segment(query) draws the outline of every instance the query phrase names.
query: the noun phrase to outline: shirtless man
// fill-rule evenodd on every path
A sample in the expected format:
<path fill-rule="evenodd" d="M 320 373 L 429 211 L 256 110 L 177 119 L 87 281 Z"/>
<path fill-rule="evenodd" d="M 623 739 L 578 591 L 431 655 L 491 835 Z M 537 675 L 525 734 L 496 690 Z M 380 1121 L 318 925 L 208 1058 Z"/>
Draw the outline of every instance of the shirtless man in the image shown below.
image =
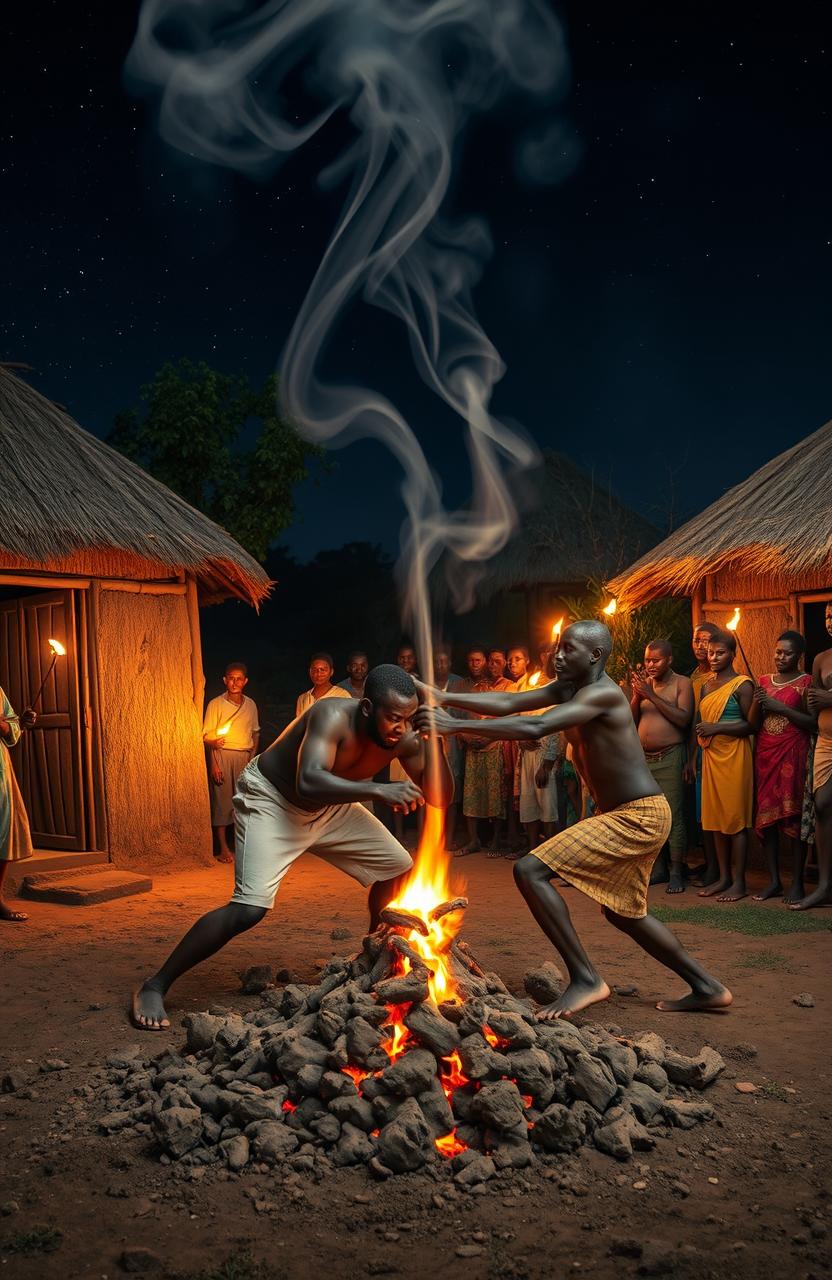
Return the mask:
<path fill-rule="evenodd" d="M 537 1013 L 542 1021 L 567 1016 L 609 997 L 609 988 L 590 961 L 574 929 L 566 904 L 551 883 L 557 873 L 601 904 L 607 919 L 690 985 L 691 992 L 680 999 L 659 1001 L 657 1008 L 663 1011 L 722 1010 L 732 1002 L 731 993 L 705 971 L 662 923 L 647 914 L 647 892 L 651 867 L 671 828 L 670 807 L 646 766 L 626 696 L 604 671 L 611 649 L 610 631 L 602 623 L 590 620 L 575 623 L 563 633 L 554 661 L 557 680 L 523 693 L 435 694 L 439 708 L 419 707 L 414 722 L 419 732 L 457 733 L 461 723 L 441 708 L 474 709 L 501 718 L 479 721 L 478 732 L 491 739 L 534 740 L 562 730 L 572 746 L 574 762 L 594 799 L 599 812 L 548 840 L 514 864 L 515 879 L 539 925 L 566 962 L 570 983 L 559 999 Z"/>
<path fill-rule="evenodd" d="M 179 976 L 216 952 L 238 934 L 256 925 L 273 905 L 280 883 L 291 866 L 305 852 L 313 852 L 369 887 L 370 929 L 377 927 L 380 909 L 395 895 L 397 881 L 413 865 L 407 851 L 361 801 L 382 801 L 395 812 L 412 812 L 425 803 L 444 808 L 451 802 L 454 784 L 438 741 L 422 743 L 411 726 L 418 703 L 416 688 L 410 676 L 397 666 L 381 665 L 368 674 L 363 699 L 323 699 L 290 724 L 275 742 L 242 772 L 234 799 L 236 835 L 235 889 L 229 903 L 203 916 L 188 932 L 155 975 L 145 981 L 133 995 L 133 1020 L 139 1028 L 159 1032 L 170 1025 L 164 1006 L 165 993 Z M 408 778 L 396 783 L 376 783 L 371 779 L 394 759 L 400 760 Z"/>
<path fill-rule="evenodd" d="M 672 820 L 669 841 L 659 854 L 651 878 L 651 884 L 666 883 L 668 895 L 684 892 L 684 861 L 687 849 L 683 771 L 687 758 L 686 742 L 693 712 L 693 693 L 690 679 L 672 670 L 673 649 L 667 640 L 657 639 L 646 645 L 644 657 L 644 675 L 635 671 L 631 676 L 631 707 L 648 768 L 670 805 Z"/>
<path fill-rule="evenodd" d="M 815 749 L 813 769 L 813 783 L 816 823 L 815 839 L 818 864 L 818 884 L 816 889 L 797 903 L 791 904 L 791 910 L 805 910 L 832 902 L 832 647 L 815 656 L 812 671 L 812 683 L 806 694 L 809 711 L 818 718 L 818 733 Z M 832 637 L 832 601 L 828 601 L 825 610 L 825 623 L 828 634 Z"/>

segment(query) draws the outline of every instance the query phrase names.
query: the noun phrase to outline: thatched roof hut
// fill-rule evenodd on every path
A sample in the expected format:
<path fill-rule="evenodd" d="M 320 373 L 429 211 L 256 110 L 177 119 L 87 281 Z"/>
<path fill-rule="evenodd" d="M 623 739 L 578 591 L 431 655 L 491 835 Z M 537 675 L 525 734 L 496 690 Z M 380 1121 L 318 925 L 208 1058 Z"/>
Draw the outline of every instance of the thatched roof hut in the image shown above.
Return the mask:
<path fill-rule="evenodd" d="M 606 580 L 657 539 L 657 528 L 614 496 L 603 484 L 563 453 L 545 449 L 542 466 L 532 475 L 519 528 L 502 551 L 489 561 L 476 585 L 476 598 L 483 605 L 461 626 L 467 633 L 491 636 L 496 643 L 515 642 L 525 635 L 533 645 L 546 636 L 552 615 L 565 612 L 560 598 L 584 594 L 589 579 Z"/>
<path fill-rule="evenodd" d="M 761 467 L 607 583 L 622 605 L 631 608 L 664 596 L 691 596 L 695 621 L 705 618 L 724 623 L 738 605 L 745 614 L 741 634 L 751 665 L 757 672 L 770 670 L 773 644 L 781 630 L 791 626 L 806 633 L 810 651 L 824 641 L 819 627 L 823 603 L 832 595 L 832 486 L 829 482 L 829 459 L 832 448 L 832 421 Z"/>
<path fill-rule="evenodd" d="M 257 605 L 269 591 L 269 580 L 260 565 L 218 526 L 126 458 L 81 428 L 68 414 L 0 364 L 0 463 L 3 483 L 4 515 L 0 539 L 0 568 L 64 565 L 67 572 L 92 574 L 97 577 L 152 578 L 184 572 L 195 579 L 203 604 L 236 596 Z"/>
<path fill-rule="evenodd" d="M 37 847 L 110 860 L 122 866 L 176 865 L 210 856 L 210 825 L 201 725 L 203 682 L 198 605 L 236 596 L 256 606 L 271 587 L 266 573 L 223 530 L 136 466 L 88 433 L 7 367 L 0 366 L 0 482 L 4 514 L 0 527 L 0 682 L 19 709 L 31 702 L 50 663 L 49 636 L 61 640 L 67 651 L 45 683 L 37 728 L 26 735 L 15 753 L 15 764 Z"/>

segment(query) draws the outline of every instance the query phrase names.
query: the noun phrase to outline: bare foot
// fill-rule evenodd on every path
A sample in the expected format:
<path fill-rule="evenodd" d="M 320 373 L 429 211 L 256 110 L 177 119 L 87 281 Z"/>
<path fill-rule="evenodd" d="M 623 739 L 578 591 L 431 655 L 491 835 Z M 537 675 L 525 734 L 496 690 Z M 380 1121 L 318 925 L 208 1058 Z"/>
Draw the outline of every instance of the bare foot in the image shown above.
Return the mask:
<path fill-rule="evenodd" d="M 215 856 L 216 861 L 223 864 L 229 864 L 234 862 L 234 855 L 229 849 L 221 849 Z"/>
<path fill-rule="evenodd" d="M 600 978 L 594 983 L 571 983 L 562 994 L 558 1000 L 539 1009 L 535 1014 L 538 1022 L 548 1022 L 570 1017 L 581 1010 L 591 1005 L 609 999 L 610 990 L 607 984 Z"/>
<path fill-rule="evenodd" d="M 789 910 L 806 910 L 825 905 L 830 901 L 830 890 L 826 887 L 817 886 L 819 887 L 812 893 L 795 903 L 790 904 Z"/>
<path fill-rule="evenodd" d="M 478 841 L 471 841 L 457 848 L 454 853 L 454 857 L 464 857 L 479 852 L 481 847 Z"/>
<path fill-rule="evenodd" d="M 793 882 L 787 894 L 785 894 L 783 900 L 785 905 L 788 906 L 798 903 L 806 896 L 804 887 L 802 882 Z"/>
<path fill-rule="evenodd" d="M 726 877 L 720 879 L 700 890 L 698 896 L 705 897 L 709 897 L 726 892 L 731 887 L 731 881 Z"/>
<path fill-rule="evenodd" d="M 715 981 L 698 990 L 694 989 L 689 995 L 677 1000 L 665 1000 L 657 1002 L 656 1007 L 659 1011 L 668 1012 L 682 1012 L 697 1011 L 718 1012 L 726 1010 L 733 1000 L 731 992 Z"/>
<path fill-rule="evenodd" d="M 28 920 L 29 917 L 27 913 L 10 908 L 6 903 L 0 902 L 0 920 L 11 922 L 22 922 Z"/>
<path fill-rule="evenodd" d="M 134 991 L 132 999 L 132 1019 L 137 1028 L 152 1031 L 160 1031 L 171 1027 L 164 1006 L 162 993 L 151 985 L 149 981 Z"/>
<path fill-rule="evenodd" d="M 782 884 L 779 881 L 771 882 L 761 893 L 753 895 L 753 901 L 765 901 L 774 897 L 782 896 L 783 892 Z"/>
<path fill-rule="evenodd" d="M 747 896 L 747 888 L 744 881 L 735 881 L 724 892 L 717 894 L 717 901 L 722 902 L 735 902 L 740 900 Z"/>
<path fill-rule="evenodd" d="M 685 884 L 681 872 L 671 870 L 670 874 L 669 881 L 665 890 L 666 894 L 677 894 L 685 892 Z"/>

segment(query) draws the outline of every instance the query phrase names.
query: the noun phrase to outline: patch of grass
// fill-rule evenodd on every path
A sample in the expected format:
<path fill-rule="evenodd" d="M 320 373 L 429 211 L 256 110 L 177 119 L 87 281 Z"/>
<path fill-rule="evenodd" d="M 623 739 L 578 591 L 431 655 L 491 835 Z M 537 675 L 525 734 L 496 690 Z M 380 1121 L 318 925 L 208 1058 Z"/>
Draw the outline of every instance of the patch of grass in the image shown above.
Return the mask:
<path fill-rule="evenodd" d="M 37 1224 L 28 1231 L 20 1231 L 9 1237 L 3 1243 L 3 1252 L 30 1256 L 39 1253 L 50 1253 L 56 1251 L 62 1243 L 62 1232 L 57 1228 L 41 1224 Z"/>
<path fill-rule="evenodd" d="M 789 973 L 794 973 L 795 971 L 786 957 L 772 950 L 760 950 L 762 951 L 749 953 L 742 957 L 739 962 L 740 967 Z"/>
<path fill-rule="evenodd" d="M 766 1080 L 758 1088 L 758 1094 L 768 1098 L 780 1101 L 789 1101 L 789 1096 L 783 1087 L 775 1081 L 770 1081 Z"/>
<path fill-rule="evenodd" d="M 741 904 L 714 907 L 700 906 L 673 907 L 661 906 L 652 907 L 650 914 L 667 924 L 682 923 L 698 924 L 707 928 L 740 933 L 749 936 L 766 936 L 828 931 L 832 928 L 832 919 L 815 917 L 807 912 L 795 912 L 787 910 L 773 910 Z"/>

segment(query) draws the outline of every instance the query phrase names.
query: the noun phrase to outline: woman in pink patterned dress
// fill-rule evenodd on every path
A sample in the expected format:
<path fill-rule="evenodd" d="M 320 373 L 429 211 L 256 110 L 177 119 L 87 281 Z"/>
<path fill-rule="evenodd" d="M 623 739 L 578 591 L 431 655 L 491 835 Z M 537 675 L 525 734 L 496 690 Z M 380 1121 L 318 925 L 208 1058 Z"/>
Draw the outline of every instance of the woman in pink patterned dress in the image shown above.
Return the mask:
<path fill-rule="evenodd" d="M 771 882 L 755 899 L 761 901 L 784 894 L 779 869 L 779 836 L 781 832 L 793 851 L 793 877 L 785 903 L 797 902 L 804 896 L 803 875 L 805 851 L 800 841 L 800 826 L 808 749 L 815 718 L 807 711 L 806 692 L 812 678 L 798 669 L 806 646 L 804 637 L 796 631 L 785 631 L 777 640 L 774 653 L 775 673 L 761 677 L 755 689 L 751 720 L 757 732 L 754 766 L 755 770 L 756 796 L 754 830 L 764 846 Z"/>

